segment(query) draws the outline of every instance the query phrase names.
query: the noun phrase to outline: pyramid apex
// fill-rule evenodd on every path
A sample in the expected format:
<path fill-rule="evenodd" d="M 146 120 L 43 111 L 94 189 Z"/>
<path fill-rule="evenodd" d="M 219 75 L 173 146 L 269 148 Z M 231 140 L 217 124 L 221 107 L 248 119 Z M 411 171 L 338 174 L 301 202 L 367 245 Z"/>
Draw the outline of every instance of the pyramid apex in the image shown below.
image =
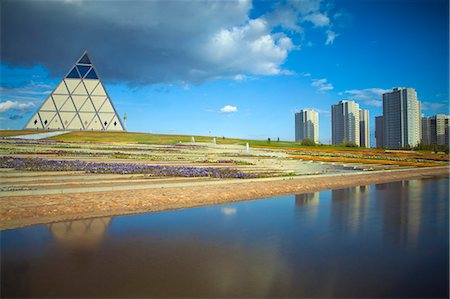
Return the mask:
<path fill-rule="evenodd" d="M 85 50 L 78 61 L 77 60 L 77 64 L 92 64 L 92 63 L 89 57 L 87 50 Z"/>

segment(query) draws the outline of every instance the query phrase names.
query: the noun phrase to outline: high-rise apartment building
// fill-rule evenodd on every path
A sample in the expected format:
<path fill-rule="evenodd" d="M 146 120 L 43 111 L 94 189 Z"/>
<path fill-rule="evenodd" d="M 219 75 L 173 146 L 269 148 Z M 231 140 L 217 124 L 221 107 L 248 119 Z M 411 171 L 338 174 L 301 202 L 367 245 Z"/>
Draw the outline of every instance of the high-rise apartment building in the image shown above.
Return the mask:
<path fill-rule="evenodd" d="M 319 143 L 318 128 L 319 124 L 318 113 L 317 111 L 310 109 L 305 109 L 295 114 L 295 141 L 298 142 L 303 140 L 307 138 L 313 140 L 315 143 Z"/>
<path fill-rule="evenodd" d="M 450 143 L 449 139 L 450 127 L 450 116 L 443 114 L 437 114 L 430 117 L 422 117 L 422 143 L 426 145 L 438 145 L 449 146 Z"/>
<path fill-rule="evenodd" d="M 421 121 L 421 140 L 423 144 L 427 145 L 431 144 L 430 133 L 430 119 L 431 118 L 422 116 Z"/>
<path fill-rule="evenodd" d="M 375 131 L 376 147 L 378 148 L 382 148 L 384 147 L 383 132 L 383 116 L 378 116 L 376 117 L 375 118 Z"/>
<path fill-rule="evenodd" d="M 383 142 L 385 147 L 396 148 L 402 148 L 408 146 L 415 146 L 421 141 L 421 109 L 415 89 L 411 88 L 394 88 L 393 91 L 383 94 Z"/>
<path fill-rule="evenodd" d="M 360 145 L 360 134 L 359 105 L 353 101 L 349 100 L 341 100 L 338 104 L 332 105 L 332 144 L 340 144 L 344 142 L 349 142 L 357 144 L 355 145 Z"/>
<path fill-rule="evenodd" d="M 359 115 L 360 135 L 360 146 L 363 147 L 370 147 L 370 141 L 369 120 L 369 111 L 364 109 L 360 109 L 359 111 Z"/>

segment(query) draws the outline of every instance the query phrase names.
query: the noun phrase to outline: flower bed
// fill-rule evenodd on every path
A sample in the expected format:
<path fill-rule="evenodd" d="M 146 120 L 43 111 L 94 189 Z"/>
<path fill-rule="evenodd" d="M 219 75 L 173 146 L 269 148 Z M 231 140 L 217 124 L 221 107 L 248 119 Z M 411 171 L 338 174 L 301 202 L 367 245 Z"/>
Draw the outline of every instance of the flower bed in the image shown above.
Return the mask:
<path fill-rule="evenodd" d="M 88 173 L 117 174 L 147 174 L 151 176 L 197 177 L 232 178 L 254 178 L 255 175 L 242 172 L 236 169 L 228 168 L 200 167 L 172 166 L 166 166 L 124 163 L 106 163 L 88 162 L 77 160 L 51 160 L 39 158 L 0 157 L 0 168 L 13 168 L 18 170 L 37 171 L 84 171 Z"/>

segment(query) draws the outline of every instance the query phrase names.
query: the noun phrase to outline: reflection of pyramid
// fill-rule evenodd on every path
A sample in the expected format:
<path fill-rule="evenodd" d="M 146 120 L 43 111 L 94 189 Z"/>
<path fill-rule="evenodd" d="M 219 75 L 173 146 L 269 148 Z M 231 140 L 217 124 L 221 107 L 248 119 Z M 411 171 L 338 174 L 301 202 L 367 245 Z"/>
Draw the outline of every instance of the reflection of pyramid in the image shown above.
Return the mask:
<path fill-rule="evenodd" d="M 98 77 L 97 73 L 86 51 L 41 106 L 35 115 L 30 119 L 24 129 L 83 130 L 90 130 L 123 131 L 124 127 L 102 83 Z"/>
<path fill-rule="evenodd" d="M 103 238 L 112 217 L 102 217 L 104 218 L 99 218 L 83 220 L 78 220 L 49 224 L 48 227 L 57 241 L 63 245 L 69 245 L 73 246 L 76 245 L 84 247 L 94 247 L 98 245 Z"/>

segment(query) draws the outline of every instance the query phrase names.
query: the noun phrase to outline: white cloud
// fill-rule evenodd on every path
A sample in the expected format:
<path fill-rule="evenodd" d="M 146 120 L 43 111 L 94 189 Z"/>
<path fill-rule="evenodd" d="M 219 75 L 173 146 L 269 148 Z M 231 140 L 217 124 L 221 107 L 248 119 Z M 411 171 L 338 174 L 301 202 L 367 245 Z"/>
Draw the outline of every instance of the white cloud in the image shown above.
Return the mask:
<path fill-rule="evenodd" d="M 251 20 L 242 26 L 236 26 L 230 29 L 222 29 L 210 39 L 203 49 L 204 56 L 217 69 L 221 69 L 221 73 L 225 73 L 229 70 L 237 71 L 241 74 L 246 72 L 257 75 L 276 75 L 284 73 L 280 66 L 285 62 L 289 52 L 294 47 L 291 39 L 283 34 L 270 34 L 271 29 L 265 19 L 260 18 Z"/>
<path fill-rule="evenodd" d="M 335 32 L 331 30 L 327 30 L 326 35 L 327 33 L 327 38 L 325 42 L 326 45 L 330 45 L 334 43 L 335 38 L 339 35 L 335 33 Z"/>
<path fill-rule="evenodd" d="M 236 75 L 232 78 L 236 81 L 243 81 L 247 79 L 247 76 L 246 76 L 242 74 L 238 74 Z"/>
<path fill-rule="evenodd" d="M 16 101 L 12 101 L 8 100 L 9 101 L 1 102 L 0 103 L 0 113 L 3 113 L 13 109 L 17 110 L 26 111 L 27 111 L 35 106 L 33 102 L 21 103 Z"/>
<path fill-rule="evenodd" d="M 235 106 L 227 105 L 220 109 L 221 114 L 222 113 L 232 113 L 237 111 L 237 107 Z"/>
<path fill-rule="evenodd" d="M 330 24 L 330 20 L 327 15 L 320 13 L 314 13 L 304 17 L 304 20 L 307 21 L 311 22 L 315 27 L 322 27 L 327 26 Z"/>
<path fill-rule="evenodd" d="M 311 84 L 312 86 L 317 88 L 319 92 L 320 91 L 322 92 L 326 91 L 331 90 L 335 87 L 330 83 L 327 83 L 327 79 L 313 79 Z"/>
<path fill-rule="evenodd" d="M 368 89 L 363 89 L 359 90 L 357 89 L 347 90 L 341 93 L 339 93 L 343 95 L 346 94 L 350 97 L 356 100 L 358 100 L 362 102 L 367 105 L 372 106 L 381 107 L 382 105 L 382 94 L 391 91 L 390 89 L 376 88 L 366 88 Z"/>

